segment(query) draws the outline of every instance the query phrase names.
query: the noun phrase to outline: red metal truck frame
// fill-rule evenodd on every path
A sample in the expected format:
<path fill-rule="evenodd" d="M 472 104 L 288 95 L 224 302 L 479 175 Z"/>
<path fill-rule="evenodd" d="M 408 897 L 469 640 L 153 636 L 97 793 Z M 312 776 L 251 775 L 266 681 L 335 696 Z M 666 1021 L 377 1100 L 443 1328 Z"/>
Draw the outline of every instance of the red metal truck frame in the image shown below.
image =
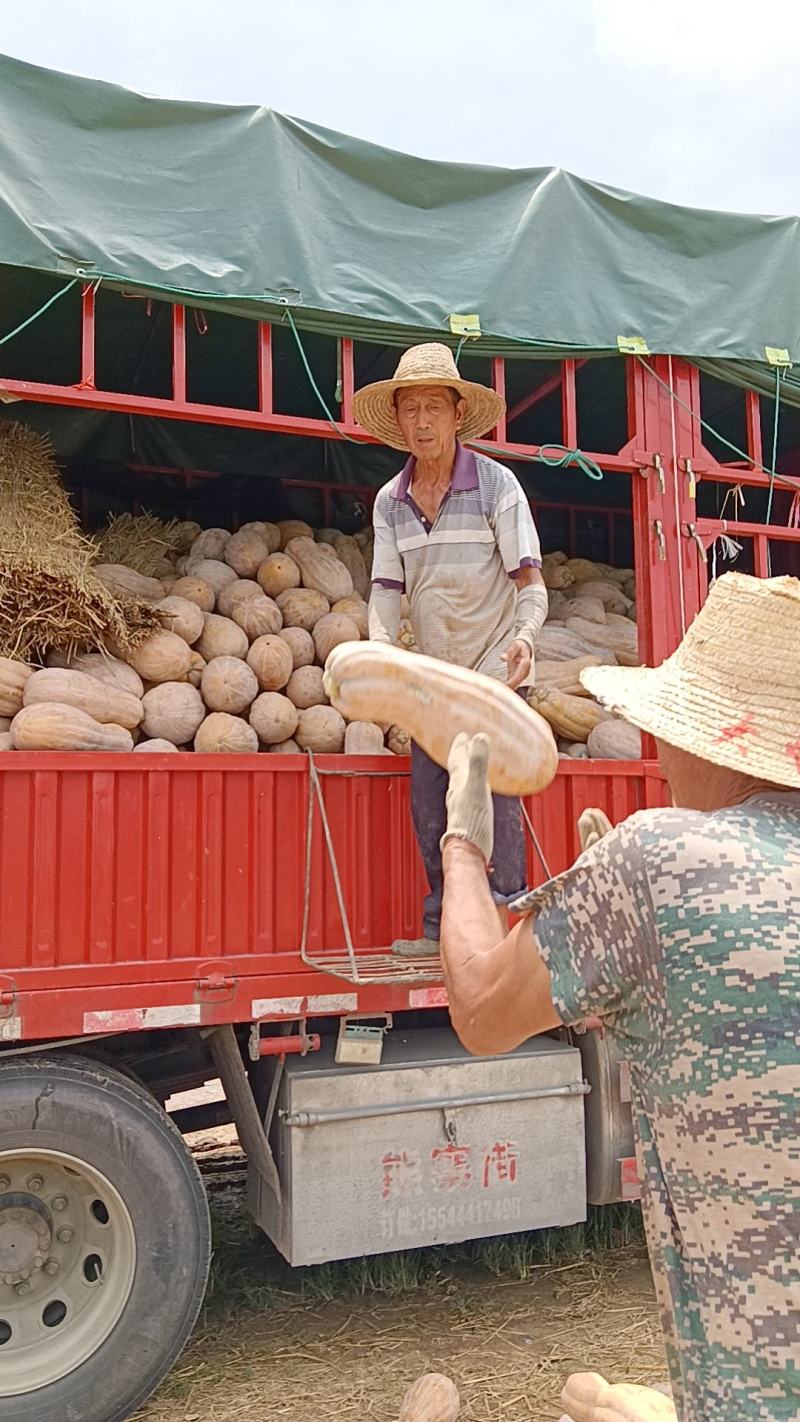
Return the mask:
<path fill-rule="evenodd" d="M 219 756 L 147 757 L 17 753 L 1 760 L 4 818 L 0 841 L 0 881 L 15 888 L 0 898 L 0 1041 L 92 1036 L 153 1028 L 390 1012 L 447 1005 L 442 987 L 435 984 L 353 983 L 300 962 L 302 914 L 309 887 L 280 826 L 302 820 L 311 791 L 306 758 L 236 757 L 221 766 Z M 764 488 L 758 396 L 747 392 L 748 465 L 729 467 L 716 462 L 701 442 L 699 371 L 683 359 L 626 357 L 628 440 L 618 454 L 593 453 L 601 469 L 630 475 L 641 660 L 653 664 L 672 652 L 707 590 L 706 550 L 723 526 L 696 516 L 697 479 Z M 367 845 L 373 863 L 402 863 L 402 876 L 380 876 L 380 891 L 371 898 L 353 864 L 345 862 L 342 875 L 355 946 L 363 951 L 415 927 L 423 880 L 410 833 L 406 764 L 381 761 L 321 760 L 332 831 L 337 842 Z M 185 307 L 172 307 L 172 394 L 169 400 L 95 388 L 95 287 L 83 289 L 80 381 L 66 386 L 2 378 L 2 389 L 24 400 L 333 439 L 373 442 L 353 421 L 354 343 L 341 339 L 341 421 L 282 414 L 273 407 L 271 326 L 258 323 L 259 408 L 250 411 L 187 400 Z M 600 803 L 614 820 L 663 801 L 664 785 L 653 762 L 564 762 L 553 787 L 529 807 L 536 835 L 546 843 L 549 871 L 563 870 L 576 855 L 575 820 L 584 807 Z M 577 370 L 584 362 L 571 359 L 511 409 L 489 439 L 508 458 L 535 459 L 542 447 L 508 441 L 507 427 L 519 413 L 560 389 L 563 445 L 578 448 Z M 340 940 L 342 928 L 322 847 L 316 845 L 307 940 L 320 962 Z M 731 522 L 727 531 L 754 539 L 757 573 L 768 571 L 770 539 L 800 542 L 799 529 Z M 494 388 L 505 391 L 505 361 L 492 361 Z M 545 867 L 531 855 L 531 879 L 543 879 Z M 85 827 L 77 843 L 72 827 Z"/>

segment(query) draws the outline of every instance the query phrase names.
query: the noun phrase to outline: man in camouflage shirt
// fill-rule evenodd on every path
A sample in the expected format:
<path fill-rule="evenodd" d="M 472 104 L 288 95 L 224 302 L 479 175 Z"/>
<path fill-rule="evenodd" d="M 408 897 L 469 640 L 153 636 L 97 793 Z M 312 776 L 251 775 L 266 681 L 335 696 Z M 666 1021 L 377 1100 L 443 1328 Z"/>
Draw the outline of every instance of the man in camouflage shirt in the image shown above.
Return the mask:
<path fill-rule="evenodd" d="M 760 580 L 733 574 L 719 580 L 676 654 L 656 670 L 609 667 L 583 673 L 588 690 L 655 737 L 675 807 L 640 813 L 598 839 L 570 870 L 513 906 L 526 917 L 500 942 L 485 873 L 491 850 L 486 737 L 458 738 L 451 750 L 442 947 L 452 1020 L 464 1044 L 479 1055 L 506 1051 L 533 1034 L 597 1014 L 621 1040 L 630 1065 L 644 1216 L 675 1401 L 651 1391 L 580 1373 L 569 1380 L 562 1399 L 571 1422 L 626 1422 L 673 1417 L 689 1422 L 791 1422 L 800 1417 L 800 1317 L 798 1292 L 800 951 L 800 582 L 791 578 Z"/>

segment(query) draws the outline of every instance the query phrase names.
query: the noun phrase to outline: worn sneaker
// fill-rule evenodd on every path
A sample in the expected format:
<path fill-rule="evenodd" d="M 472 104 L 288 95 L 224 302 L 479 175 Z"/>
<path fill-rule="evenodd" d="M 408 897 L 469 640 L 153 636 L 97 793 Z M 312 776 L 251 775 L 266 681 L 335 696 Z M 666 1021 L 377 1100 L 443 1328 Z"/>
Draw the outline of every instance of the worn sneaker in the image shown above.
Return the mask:
<path fill-rule="evenodd" d="M 439 941 L 426 937 L 414 940 L 404 939 L 396 940 L 391 947 L 392 954 L 400 957 L 409 958 L 434 957 L 439 955 L 440 949 Z"/>

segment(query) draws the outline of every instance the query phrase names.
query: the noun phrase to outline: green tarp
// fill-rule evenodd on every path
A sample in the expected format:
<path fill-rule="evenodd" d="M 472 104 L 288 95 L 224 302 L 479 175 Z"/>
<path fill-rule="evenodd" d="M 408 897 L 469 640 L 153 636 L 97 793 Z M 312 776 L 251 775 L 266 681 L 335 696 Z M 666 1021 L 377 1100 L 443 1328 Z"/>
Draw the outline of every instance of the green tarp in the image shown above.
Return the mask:
<path fill-rule="evenodd" d="M 162 290 L 188 301 L 264 317 L 289 304 L 302 328 L 398 343 L 448 330 L 451 313 L 478 314 L 484 353 L 529 354 L 616 351 L 618 336 L 640 336 L 651 350 L 720 361 L 765 362 L 765 347 L 783 347 L 800 360 L 800 226 L 797 218 L 756 217 L 687 209 L 588 182 L 557 169 L 504 170 L 416 159 L 260 108 L 164 101 L 0 57 L 0 261 L 52 274 L 99 273 L 109 285 Z M 632 142 L 642 115 L 630 113 Z"/>

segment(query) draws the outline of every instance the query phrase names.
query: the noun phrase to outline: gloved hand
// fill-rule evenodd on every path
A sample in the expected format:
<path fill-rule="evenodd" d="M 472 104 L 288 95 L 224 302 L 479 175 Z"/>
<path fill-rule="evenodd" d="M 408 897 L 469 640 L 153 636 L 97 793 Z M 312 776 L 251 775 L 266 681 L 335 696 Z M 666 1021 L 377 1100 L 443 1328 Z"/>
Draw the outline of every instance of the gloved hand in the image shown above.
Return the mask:
<path fill-rule="evenodd" d="M 493 808 L 488 778 L 489 740 L 485 734 L 478 734 L 471 738 L 463 731 L 453 741 L 448 758 L 449 786 L 446 797 L 447 817 L 447 829 L 441 841 L 441 849 L 451 837 L 463 839 L 478 847 L 488 866 L 492 856 L 494 823 Z"/>
<path fill-rule="evenodd" d="M 581 847 L 581 851 L 584 852 L 599 840 L 613 828 L 611 822 L 602 810 L 595 808 L 588 808 L 578 818 L 578 829 Z"/>
<path fill-rule="evenodd" d="M 631 1384 L 609 1384 L 600 1375 L 592 1373 L 578 1373 L 569 1377 L 560 1398 L 567 1415 L 567 1422 L 676 1422 L 676 1408 L 671 1398 L 652 1388 Z"/>

